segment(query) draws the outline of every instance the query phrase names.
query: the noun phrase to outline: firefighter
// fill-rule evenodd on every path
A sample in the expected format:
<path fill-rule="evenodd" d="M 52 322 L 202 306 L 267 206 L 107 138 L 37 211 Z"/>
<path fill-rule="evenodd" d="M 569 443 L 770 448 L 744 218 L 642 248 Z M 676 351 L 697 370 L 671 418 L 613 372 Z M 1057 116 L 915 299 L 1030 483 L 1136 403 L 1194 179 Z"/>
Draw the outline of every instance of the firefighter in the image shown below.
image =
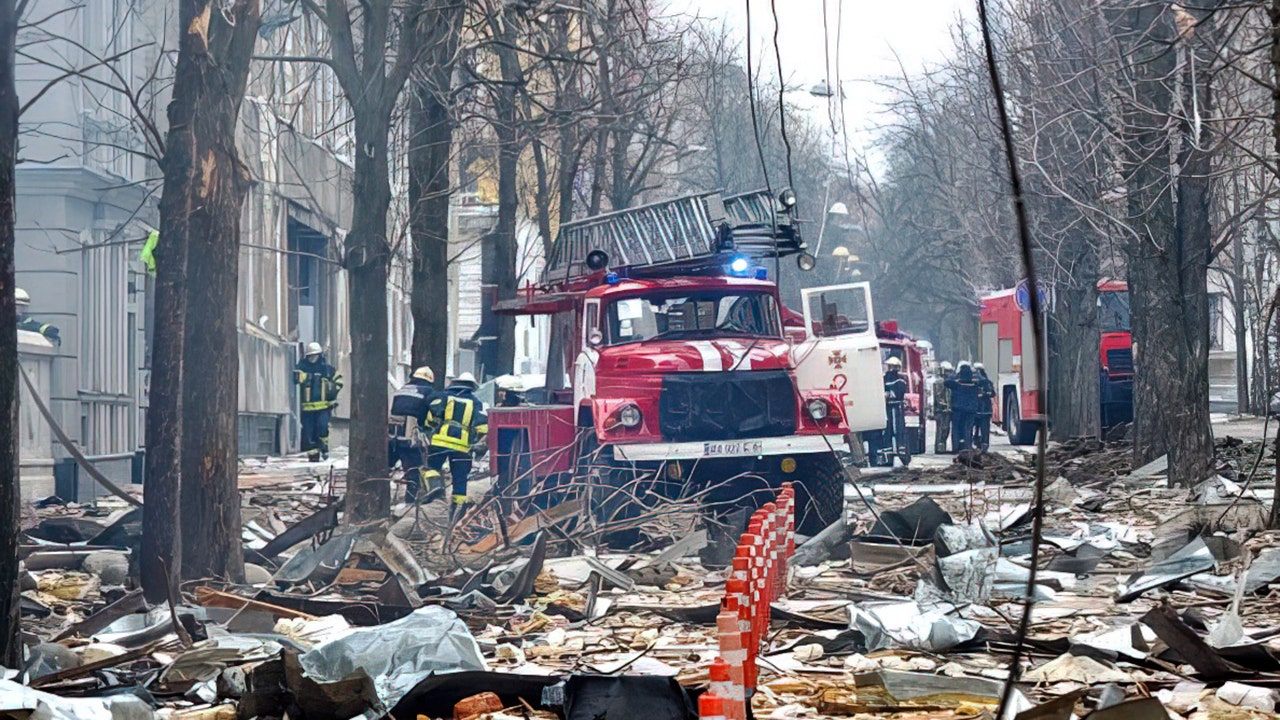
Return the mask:
<path fill-rule="evenodd" d="M 940 374 L 935 380 L 933 402 L 933 408 L 936 425 L 935 436 L 935 453 L 943 454 L 949 452 L 948 441 L 950 434 L 952 417 L 951 394 L 950 388 L 946 387 L 946 381 L 954 375 L 954 370 L 952 364 L 946 360 L 939 365 Z"/>
<path fill-rule="evenodd" d="M 910 459 L 905 430 L 904 402 L 908 389 L 907 379 L 901 374 L 902 363 L 899 358 L 891 356 L 885 362 L 886 368 L 884 379 L 887 423 L 884 439 L 884 451 L 895 452 L 903 459 L 904 466 Z M 888 457 L 889 465 L 892 466 L 892 457 Z"/>
<path fill-rule="evenodd" d="M 979 408 L 979 396 L 980 390 L 971 366 L 968 362 L 961 362 L 954 377 L 945 380 L 944 385 L 950 392 L 952 423 L 952 441 L 956 452 L 972 448 L 975 418 Z"/>
<path fill-rule="evenodd" d="M 993 412 L 993 400 L 995 396 L 994 386 L 988 377 L 983 363 L 974 363 L 975 380 L 979 388 L 979 403 L 974 422 L 974 440 L 972 446 L 985 452 L 989 447 L 990 429 Z"/>
<path fill-rule="evenodd" d="M 31 317 L 27 312 L 30 306 L 31 300 L 30 296 L 24 289 L 15 288 L 15 303 L 17 307 L 18 319 L 18 329 L 37 333 L 45 337 L 58 346 L 62 345 L 59 329 L 51 324 L 41 322 Z"/>
<path fill-rule="evenodd" d="M 426 471 L 423 467 L 424 455 L 428 434 L 427 418 L 430 404 L 435 395 L 432 385 L 434 381 L 434 372 L 429 366 L 422 366 L 415 370 L 407 384 L 395 392 L 392 399 L 388 428 L 388 466 L 393 469 L 398 462 L 403 471 L 406 484 L 406 503 L 417 503 L 420 487 L 425 487 L 429 494 L 422 499 L 429 502 L 443 487 L 430 487 L 426 485 Z"/>
<path fill-rule="evenodd" d="M 323 350 L 319 343 L 312 342 L 307 345 L 304 357 L 295 367 L 295 381 L 301 391 L 301 421 L 302 449 L 307 452 L 309 461 L 316 462 L 329 457 L 329 425 L 332 408 L 337 405 L 337 398 L 344 384 L 343 377 L 324 359 Z"/>
<path fill-rule="evenodd" d="M 481 442 L 488 429 L 484 405 L 474 394 L 477 383 L 472 373 L 464 372 L 430 402 L 428 414 L 428 423 L 432 429 L 427 463 L 428 467 L 423 482 L 428 485 L 439 481 L 444 465 L 448 462 L 452 479 L 452 505 L 449 516 L 455 519 L 461 515 L 467 500 L 467 481 L 472 465 L 472 448 Z"/>

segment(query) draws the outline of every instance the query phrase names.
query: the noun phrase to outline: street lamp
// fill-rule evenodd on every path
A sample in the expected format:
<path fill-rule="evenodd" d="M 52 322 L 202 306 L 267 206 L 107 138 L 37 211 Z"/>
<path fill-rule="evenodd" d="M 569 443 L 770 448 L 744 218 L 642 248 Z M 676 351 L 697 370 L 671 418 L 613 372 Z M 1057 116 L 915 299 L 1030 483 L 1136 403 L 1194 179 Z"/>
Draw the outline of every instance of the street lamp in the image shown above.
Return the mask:
<path fill-rule="evenodd" d="M 818 241 L 815 250 L 815 254 L 820 252 L 829 218 L 834 215 L 847 218 L 849 214 L 847 206 L 841 200 L 831 204 L 823 216 L 819 231 Z M 829 198 L 831 181 L 827 181 L 824 196 L 824 206 Z"/>

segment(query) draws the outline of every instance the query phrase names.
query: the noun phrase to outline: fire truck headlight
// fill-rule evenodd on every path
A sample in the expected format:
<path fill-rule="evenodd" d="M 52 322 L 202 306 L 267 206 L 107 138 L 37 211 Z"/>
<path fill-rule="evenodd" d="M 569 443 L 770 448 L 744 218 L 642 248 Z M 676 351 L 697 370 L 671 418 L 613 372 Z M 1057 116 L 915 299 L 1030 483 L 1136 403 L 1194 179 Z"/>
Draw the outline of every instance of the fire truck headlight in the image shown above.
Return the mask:
<path fill-rule="evenodd" d="M 641 412 L 637 406 L 633 405 L 626 405 L 619 410 L 618 415 L 618 421 L 623 427 L 630 428 L 634 428 L 640 425 L 642 418 Z"/>
<path fill-rule="evenodd" d="M 813 399 L 807 402 L 807 410 L 813 420 L 817 421 L 821 421 L 827 418 L 830 413 L 830 406 L 824 399 Z"/>

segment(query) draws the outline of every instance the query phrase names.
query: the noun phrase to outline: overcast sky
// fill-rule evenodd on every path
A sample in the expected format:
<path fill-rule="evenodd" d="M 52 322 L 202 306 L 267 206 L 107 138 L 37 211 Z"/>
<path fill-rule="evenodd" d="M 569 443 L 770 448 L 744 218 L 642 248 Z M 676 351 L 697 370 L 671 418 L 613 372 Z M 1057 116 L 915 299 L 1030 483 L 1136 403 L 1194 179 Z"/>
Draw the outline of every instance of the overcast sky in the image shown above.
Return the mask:
<path fill-rule="evenodd" d="M 839 66 L 845 92 L 845 112 L 854 144 L 864 145 L 870 137 L 858 130 L 872 124 L 884 94 L 870 83 L 877 78 L 901 74 L 899 62 L 911 72 L 940 59 L 951 46 L 950 27 L 961 14 L 969 18 L 975 13 L 973 0 L 826 0 L 831 77 L 835 78 L 837 14 L 842 8 Z M 823 0 L 776 0 L 779 18 L 779 46 L 785 80 L 789 87 L 806 89 L 824 78 L 829 55 L 824 47 Z M 776 75 L 773 42 L 774 23 L 769 0 L 750 0 L 754 61 L 764 53 L 767 75 Z M 724 19 L 739 37 L 746 39 L 746 0 L 689 0 L 688 8 L 699 16 Z M 798 91 L 789 95 L 791 101 L 813 109 L 815 118 L 827 123 L 825 101 Z M 672 9 L 680 9 L 683 2 L 672 0 Z"/>

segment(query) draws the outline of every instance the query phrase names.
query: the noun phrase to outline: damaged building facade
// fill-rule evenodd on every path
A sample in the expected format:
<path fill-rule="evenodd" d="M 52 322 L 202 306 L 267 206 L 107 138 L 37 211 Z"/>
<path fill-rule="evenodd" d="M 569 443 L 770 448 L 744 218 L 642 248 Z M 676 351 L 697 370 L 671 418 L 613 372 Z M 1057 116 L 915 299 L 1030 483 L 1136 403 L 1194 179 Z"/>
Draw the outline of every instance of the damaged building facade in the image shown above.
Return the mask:
<path fill-rule="evenodd" d="M 64 433 L 112 479 L 121 482 L 140 481 L 149 377 L 149 345 L 153 323 L 153 282 L 139 256 L 148 231 L 157 226 L 160 179 L 155 137 L 163 138 L 168 81 L 176 49 L 171 5 L 110 0 L 84 4 L 60 0 L 41 6 L 52 18 L 31 31 L 31 59 L 19 59 L 19 96 L 31 106 L 21 115 L 21 162 L 17 171 L 17 282 L 32 295 L 31 316 L 60 328 L 60 346 L 23 332 L 22 362 Z M 258 62 L 252 70 L 240 128 L 240 151 L 254 181 L 243 208 L 239 298 L 240 444 L 242 455 L 286 454 L 298 447 L 297 400 L 291 373 L 301 345 L 319 341 L 340 371 L 350 374 L 345 277 L 338 263 L 351 211 L 351 142 L 344 103 L 331 75 L 322 65 Z M 93 493 L 91 482 L 78 482 L 75 468 L 24 389 L 21 413 L 24 496 Z M 389 350 L 394 375 L 405 378 L 412 332 L 403 252 L 398 253 L 388 297 L 390 320 Z M 265 52 L 304 54 L 321 40 L 305 22 L 267 15 L 258 47 Z M 65 78 L 45 89 L 68 69 L 88 67 L 115 55 L 120 59 L 84 72 L 93 79 Z M 346 403 L 336 408 L 335 443 L 344 444 Z M 403 227 L 403 208 L 393 208 L 392 227 Z"/>

